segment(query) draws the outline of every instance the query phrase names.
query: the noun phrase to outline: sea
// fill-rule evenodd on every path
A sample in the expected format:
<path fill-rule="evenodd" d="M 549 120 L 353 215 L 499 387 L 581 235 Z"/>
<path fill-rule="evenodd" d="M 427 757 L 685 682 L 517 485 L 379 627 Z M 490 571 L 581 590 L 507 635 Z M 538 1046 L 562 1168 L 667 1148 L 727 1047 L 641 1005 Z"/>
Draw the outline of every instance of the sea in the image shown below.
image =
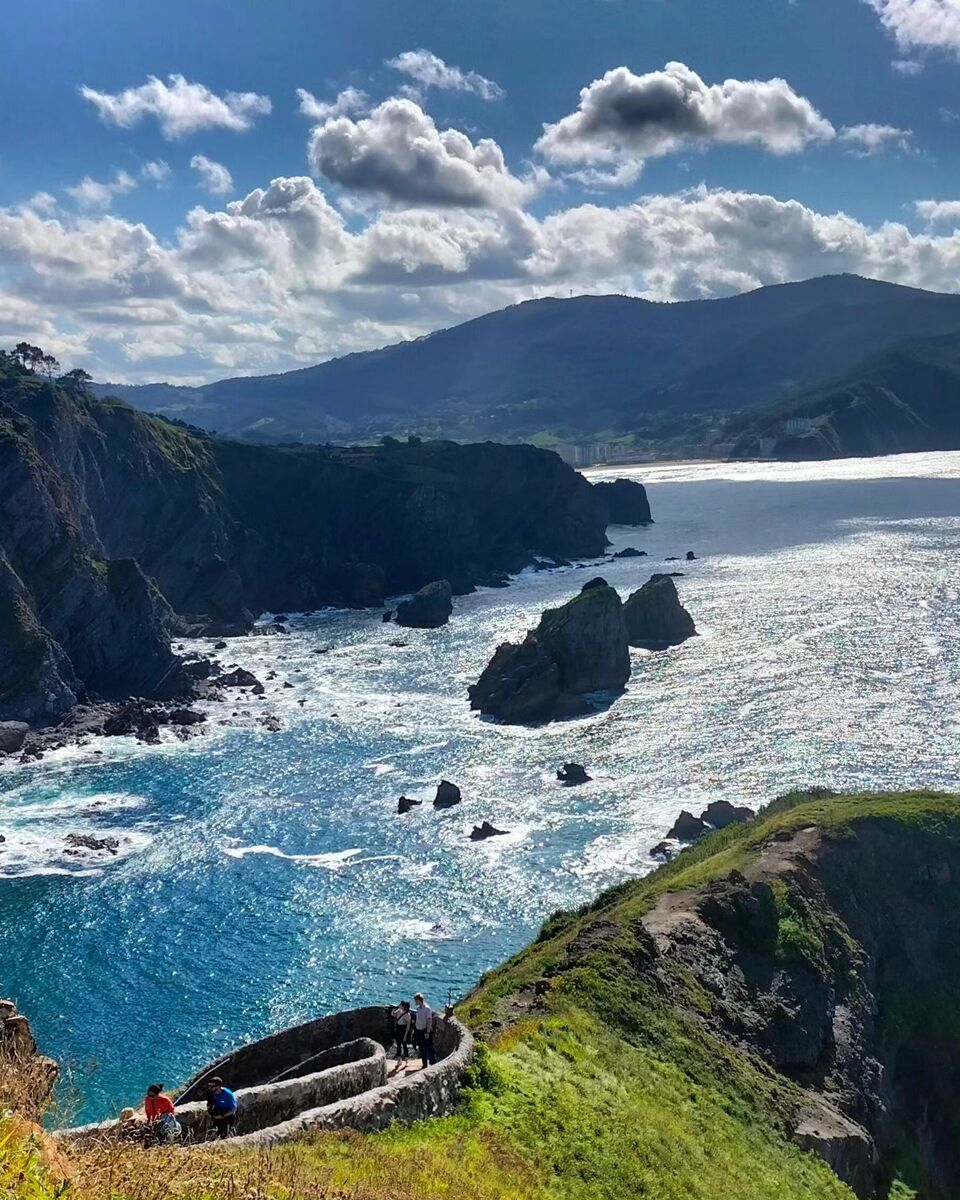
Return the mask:
<path fill-rule="evenodd" d="M 458 598 L 449 627 L 423 632 L 382 623 L 380 611 L 288 614 L 291 633 L 234 639 L 216 658 L 251 670 L 266 684 L 265 696 L 236 695 L 211 706 L 203 737 L 148 747 L 125 738 L 95 740 L 0 774 L 0 988 L 29 1015 L 42 1049 L 62 1063 L 55 1124 L 104 1118 L 139 1098 L 150 1081 L 173 1088 L 218 1053 L 279 1028 L 348 1006 L 396 1001 L 420 989 L 437 1006 L 462 996 L 487 971 L 521 948 L 554 910 L 580 905 L 615 883 L 653 869 L 650 853 L 683 807 L 697 813 L 714 798 L 757 807 L 790 789 L 814 785 L 845 789 L 960 788 L 960 452 L 807 464 L 675 464 L 592 472 L 592 478 L 633 477 L 647 483 L 655 522 L 648 528 L 611 527 L 612 551 L 634 545 L 648 556 L 522 573 L 508 587 Z M 659 570 L 679 570 L 678 589 L 700 636 L 662 654 L 636 651 L 627 692 L 605 711 L 583 719 L 531 729 L 497 726 L 471 713 L 466 693 L 499 642 L 522 637 L 546 607 L 562 603 L 599 574 L 626 595 Z M 64 854 L 70 832 L 118 839 L 118 853 Z M 556 769 L 567 760 L 584 764 L 593 780 L 579 789 L 558 785 Z M 440 812 L 430 804 L 441 777 L 462 788 L 462 805 Z M 509 833 L 479 844 L 469 841 L 470 829 L 485 819 Z M 425 802 L 404 817 L 395 811 L 401 794 Z M 271 733 L 259 721 L 272 713 L 283 727 Z M 210 652 L 211 642 L 182 645 Z"/>

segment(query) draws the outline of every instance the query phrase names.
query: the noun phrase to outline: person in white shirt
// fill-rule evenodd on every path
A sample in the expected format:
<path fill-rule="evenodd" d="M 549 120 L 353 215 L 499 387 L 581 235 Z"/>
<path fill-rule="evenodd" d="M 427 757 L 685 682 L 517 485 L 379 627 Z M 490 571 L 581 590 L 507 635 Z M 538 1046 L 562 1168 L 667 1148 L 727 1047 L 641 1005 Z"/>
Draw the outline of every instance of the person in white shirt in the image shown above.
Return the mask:
<path fill-rule="evenodd" d="M 436 1020 L 436 1015 L 420 992 L 413 997 L 416 1005 L 415 1016 L 414 1041 L 421 1056 L 423 1069 L 437 1061 L 434 1039 L 434 1031 Z"/>

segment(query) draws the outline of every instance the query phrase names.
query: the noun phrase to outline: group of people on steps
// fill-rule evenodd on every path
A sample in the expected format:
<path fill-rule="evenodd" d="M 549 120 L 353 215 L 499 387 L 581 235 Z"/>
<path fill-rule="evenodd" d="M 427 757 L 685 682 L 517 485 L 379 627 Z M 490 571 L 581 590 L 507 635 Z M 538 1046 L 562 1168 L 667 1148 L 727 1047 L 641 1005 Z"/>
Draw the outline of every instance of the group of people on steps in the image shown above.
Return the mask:
<path fill-rule="evenodd" d="M 392 1013 L 394 1039 L 392 1045 L 396 1045 L 396 1057 L 398 1061 L 406 1061 L 409 1057 L 411 1042 L 421 1056 L 423 1068 L 436 1063 L 435 1033 L 439 1017 L 427 1002 L 423 994 L 418 993 L 413 997 L 416 1008 L 412 1009 L 409 1000 L 402 1000 Z"/>
<path fill-rule="evenodd" d="M 161 1083 L 152 1083 L 147 1089 L 141 1117 L 131 1108 L 124 1109 L 120 1116 L 120 1135 L 128 1140 L 139 1141 L 146 1145 L 173 1144 L 181 1141 L 182 1129 L 177 1117 L 174 1101 L 165 1093 Z M 218 1138 L 225 1139 L 236 1131 L 238 1103 L 235 1093 L 225 1085 L 221 1077 L 213 1077 L 207 1085 L 207 1113 Z"/>
<path fill-rule="evenodd" d="M 122 1137 L 148 1145 L 175 1144 L 182 1140 L 182 1128 L 177 1118 L 175 1102 L 164 1092 L 163 1084 L 153 1083 L 147 1089 L 141 1116 L 131 1108 L 123 1109 L 118 1125 Z M 424 1069 L 437 1062 L 435 1034 L 440 1017 L 430 1006 L 421 992 L 414 995 L 414 1007 L 405 999 L 390 1011 L 397 1061 L 408 1061 L 412 1044 L 420 1055 Z M 221 1077 L 213 1077 L 207 1085 L 207 1111 L 217 1136 L 222 1140 L 237 1132 L 238 1102 L 235 1093 L 225 1085 Z"/>

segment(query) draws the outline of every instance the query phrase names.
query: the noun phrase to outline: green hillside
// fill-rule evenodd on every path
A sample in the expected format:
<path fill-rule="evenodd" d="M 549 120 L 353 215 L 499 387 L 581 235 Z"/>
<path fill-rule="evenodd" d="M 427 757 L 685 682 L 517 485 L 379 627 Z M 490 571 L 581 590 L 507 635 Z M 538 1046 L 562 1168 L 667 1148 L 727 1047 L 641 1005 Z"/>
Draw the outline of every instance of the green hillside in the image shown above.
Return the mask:
<path fill-rule="evenodd" d="M 952 335 L 906 342 L 889 351 L 868 358 L 844 376 L 776 404 L 744 420 L 738 428 L 734 456 L 815 459 L 954 449 L 960 448 L 960 335 Z"/>

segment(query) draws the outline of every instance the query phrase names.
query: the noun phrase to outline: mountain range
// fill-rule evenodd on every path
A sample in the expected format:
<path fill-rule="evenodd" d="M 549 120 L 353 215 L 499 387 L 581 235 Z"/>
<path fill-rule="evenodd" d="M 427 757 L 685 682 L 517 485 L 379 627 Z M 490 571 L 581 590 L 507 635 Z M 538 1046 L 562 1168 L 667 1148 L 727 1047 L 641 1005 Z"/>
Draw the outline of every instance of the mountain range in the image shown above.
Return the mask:
<path fill-rule="evenodd" d="M 725 299 L 662 303 L 615 295 L 529 301 L 414 340 L 276 375 L 227 379 L 202 386 L 97 384 L 97 393 L 118 395 L 138 407 L 230 436 L 278 441 L 324 442 L 416 431 L 456 438 L 525 439 L 545 430 L 565 438 L 632 429 L 643 414 L 743 410 L 778 404 L 855 368 L 861 361 L 909 339 L 960 333 L 960 295 L 938 294 L 847 274 L 763 288 Z"/>

